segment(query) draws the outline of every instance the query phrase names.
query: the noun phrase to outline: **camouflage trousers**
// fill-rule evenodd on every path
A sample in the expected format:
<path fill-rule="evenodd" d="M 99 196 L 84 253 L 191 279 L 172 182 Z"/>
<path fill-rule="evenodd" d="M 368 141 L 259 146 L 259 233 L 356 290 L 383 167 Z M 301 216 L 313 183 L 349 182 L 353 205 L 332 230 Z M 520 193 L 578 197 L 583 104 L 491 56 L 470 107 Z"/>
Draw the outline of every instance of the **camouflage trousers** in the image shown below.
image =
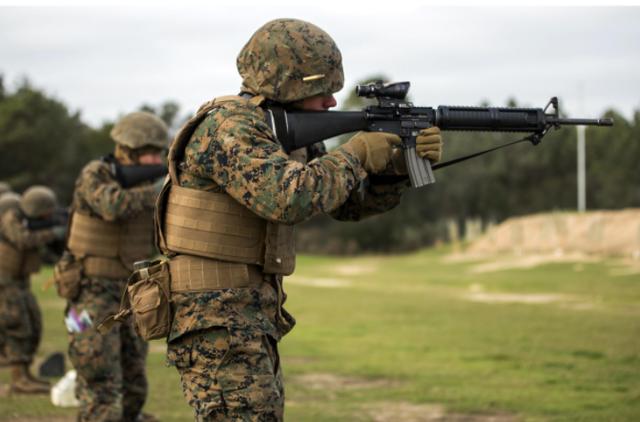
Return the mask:
<path fill-rule="evenodd" d="M 42 333 L 42 316 L 35 297 L 30 290 L 28 283 L 15 281 L 11 283 L 1 283 L 0 288 L 0 332 L 3 338 L 2 351 L 7 362 L 11 364 L 25 363 L 30 365 L 38 348 Z"/>
<path fill-rule="evenodd" d="M 79 421 L 101 422 L 106 421 L 134 421 L 141 412 L 146 399 L 148 389 L 145 371 L 145 364 L 148 347 L 147 343 L 138 337 L 130 322 L 114 326 L 112 330 L 103 335 L 94 328 L 107 316 L 118 312 L 120 301 L 120 293 L 124 286 L 124 282 L 105 279 L 82 280 L 82 287 L 78 298 L 68 303 L 68 313 L 73 307 L 78 315 L 86 310 L 91 319 L 92 326 L 81 332 L 69 333 L 69 357 L 77 373 L 76 395 L 81 404 L 78 416 Z"/>
<path fill-rule="evenodd" d="M 195 409 L 195 421 L 251 421 L 260 422 L 283 421 L 284 391 L 276 341 L 257 330 L 214 327 L 208 329 L 187 334 L 171 342 L 168 347 L 168 363 L 176 367 L 181 377 L 183 392 L 190 406 Z"/>

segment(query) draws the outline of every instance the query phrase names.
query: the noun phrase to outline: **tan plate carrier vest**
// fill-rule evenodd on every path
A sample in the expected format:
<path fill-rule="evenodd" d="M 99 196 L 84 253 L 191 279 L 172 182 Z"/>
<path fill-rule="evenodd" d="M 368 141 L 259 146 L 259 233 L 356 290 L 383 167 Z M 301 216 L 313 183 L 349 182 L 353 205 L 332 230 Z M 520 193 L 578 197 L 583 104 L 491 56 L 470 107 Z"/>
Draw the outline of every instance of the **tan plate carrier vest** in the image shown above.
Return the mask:
<path fill-rule="evenodd" d="M 158 199 L 156 210 L 156 238 L 160 250 L 170 257 L 171 291 L 200 291 L 253 286 L 263 281 L 263 274 L 290 275 L 295 267 L 294 226 L 269 222 L 253 213 L 226 193 L 218 193 L 178 186 L 177 166 L 183 156 L 187 144 L 196 128 L 214 108 L 227 101 L 244 101 L 258 105 L 264 100 L 261 96 L 248 100 L 235 95 L 212 100 L 202 105 L 198 112 L 179 132 L 169 151 L 169 178 Z"/>
<path fill-rule="evenodd" d="M 22 251 L 15 247 L 7 241 L 0 238 L 0 277 L 20 280 L 27 277 L 31 274 L 38 272 L 41 266 L 41 262 L 39 254 L 37 250 L 33 249 Z"/>
<path fill-rule="evenodd" d="M 89 277 L 98 277 L 114 279 L 128 278 L 133 269 L 133 262 L 148 259 L 153 253 L 153 217 L 151 211 L 142 213 L 135 218 L 124 221 L 108 222 L 81 212 L 76 211 L 72 214 L 67 244 L 69 249 L 76 258 L 82 260 L 84 274 Z"/>

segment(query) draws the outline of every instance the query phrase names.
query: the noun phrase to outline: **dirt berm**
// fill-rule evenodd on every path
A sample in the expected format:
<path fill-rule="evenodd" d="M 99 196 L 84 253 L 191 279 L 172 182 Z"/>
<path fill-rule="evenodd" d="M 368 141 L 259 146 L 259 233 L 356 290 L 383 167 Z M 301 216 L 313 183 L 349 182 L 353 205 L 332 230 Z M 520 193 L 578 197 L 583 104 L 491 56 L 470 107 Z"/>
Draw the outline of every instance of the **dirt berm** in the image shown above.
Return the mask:
<path fill-rule="evenodd" d="M 640 259 L 640 209 L 627 209 L 616 211 L 595 211 L 583 213 L 565 212 L 556 212 L 511 218 L 490 230 L 468 246 L 467 253 L 480 254 L 510 253 L 515 254 L 566 254 L 577 253 L 589 255 L 623 257 Z"/>

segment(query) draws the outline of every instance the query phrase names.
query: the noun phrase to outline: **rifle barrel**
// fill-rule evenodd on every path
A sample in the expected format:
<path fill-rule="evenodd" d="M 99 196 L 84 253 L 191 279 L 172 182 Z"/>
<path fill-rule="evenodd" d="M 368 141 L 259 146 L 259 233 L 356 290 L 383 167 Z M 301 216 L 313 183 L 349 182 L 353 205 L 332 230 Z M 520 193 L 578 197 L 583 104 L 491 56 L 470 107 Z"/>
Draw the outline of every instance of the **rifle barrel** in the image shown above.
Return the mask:
<path fill-rule="evenodd" d="M 572 118 L 549 118 L 549 123 L 553 124 L 564 125 L 574 125 L 597 126 L 613 126 L 613 119 L 611 118 L 594 119 Z"/>

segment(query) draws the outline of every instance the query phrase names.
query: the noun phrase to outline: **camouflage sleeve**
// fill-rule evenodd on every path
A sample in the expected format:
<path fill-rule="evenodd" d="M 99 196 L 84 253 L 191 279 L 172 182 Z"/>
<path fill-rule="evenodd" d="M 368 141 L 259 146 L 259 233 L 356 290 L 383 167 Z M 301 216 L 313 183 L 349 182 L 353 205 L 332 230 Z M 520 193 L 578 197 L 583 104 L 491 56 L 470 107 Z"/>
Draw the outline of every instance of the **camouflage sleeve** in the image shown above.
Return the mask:
<path fill-rule="evenodd" d="M 344 221 L 358 221 L 369 216 L 385 212 L 395 208 L 400 202 L 402 194 L 408 187 L 407 182 L 404 181 L 399 183 L 389 184 L 383 183 L 377 184 L 365 182 L 366 189 L 362 190 L 354 190 L 346 202 L 330 214 L 333 218 Z M 310 158 L 318 158 L 328 153 L 323 142 L 311 145 L 308 149 Z"/>
<path fill-rule="evenodd" d="M 396 207 L 400 202 L 402 194 L 408 187 L 407 182 L 401 182 L 392 184 L 377 184 L 369 183 L 364 191 L 354 191 L 346 202 L 342 206 L 331 213 L 332 217 L 338 220 L 345 221 L 357 221 L 370 216 L 388 211 Z"/>
<path fill-rule="evenodd" d="M 126 189 L 122 188 L 112 174 L 107 164 L 100 161 L 94 161 L 85 167 L 77 181 L 74 194 L 74 207 L 81 210 L 86 208 L 106 221 L 125 220 L 133 217 L 140 212 L 153 208 L 156 196 L 155 188 L 151 185 L 130 188 Z"/>
<path fill-rule="evenodd" d="M 193 157 L 196 161 L 187 167 L 198 167 L 202 176 L 206 174 L 217 184 L 238 201 L 263 218 L 287 224 L 294 224 L 305 220 L 319 213 L 328 213 L 341 206 L 366 175 L 357 157 L 340 148 L 305 165 L 289 159 L 287 155 L 273 139 L 271 131 L 261 118 L 250 111 L 230 113 L 226 117 L 221 111 L 207 118 L 217 120 L 200 125 L 186 149 L 187 156 Z"/>
<path fill-rule="evenodd" d="M 18 210 L 10 210 L 3 214 L 1 222 L 2 233 L 5 238 L 16 247 L 21 250 L 30 249 L 49 243 L 55 239 L 55 233 L 50 229 L 46 229 L 34 231 L 30 230 L 24 223 L 24 219 L 20 215 Z"/>

